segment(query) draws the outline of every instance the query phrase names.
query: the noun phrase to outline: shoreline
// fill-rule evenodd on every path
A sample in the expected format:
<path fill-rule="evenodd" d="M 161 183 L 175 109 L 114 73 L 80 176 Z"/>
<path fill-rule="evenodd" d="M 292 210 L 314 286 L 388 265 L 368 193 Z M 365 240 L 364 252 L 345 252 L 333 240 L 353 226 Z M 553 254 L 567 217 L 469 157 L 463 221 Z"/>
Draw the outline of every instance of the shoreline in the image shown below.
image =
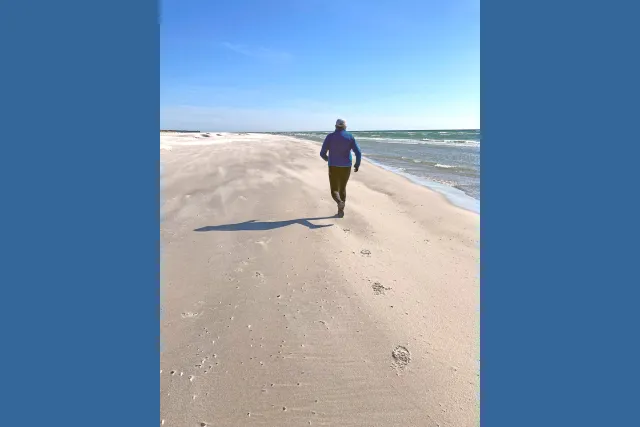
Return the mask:
<path fill-rule="evenodd" d="M 391 166 L 385 165 L 367 158 L 363 154 L 363 159 L 365 159 L 370 163 L 383 169 L 403 177 L 415 184 L 429 189 L 443 196 L 448 202 L 457 207 L 478 215 L 480 215 L 480 201 L 468 195 L 463 191 L 455 187 L 450 186 L 405 172 Z"/>

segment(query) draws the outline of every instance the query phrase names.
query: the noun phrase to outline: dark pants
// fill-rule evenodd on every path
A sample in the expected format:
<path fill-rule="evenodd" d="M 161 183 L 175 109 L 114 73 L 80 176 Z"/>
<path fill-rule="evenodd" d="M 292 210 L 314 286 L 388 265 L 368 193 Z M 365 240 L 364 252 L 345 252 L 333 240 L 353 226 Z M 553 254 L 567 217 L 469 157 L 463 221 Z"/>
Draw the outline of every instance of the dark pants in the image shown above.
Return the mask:
<path fill-rule="evenodd" d="M 351 167 L 339 167 L 329 166 L 329 178 L 332 198 L 338 203 L 341 201 L 346 202 L 346 189 L 347 183 L 349 179 L 351 171 Z M 336 199 L 336 196 L 334 192 L 338 192 L 340 200 Z"/>

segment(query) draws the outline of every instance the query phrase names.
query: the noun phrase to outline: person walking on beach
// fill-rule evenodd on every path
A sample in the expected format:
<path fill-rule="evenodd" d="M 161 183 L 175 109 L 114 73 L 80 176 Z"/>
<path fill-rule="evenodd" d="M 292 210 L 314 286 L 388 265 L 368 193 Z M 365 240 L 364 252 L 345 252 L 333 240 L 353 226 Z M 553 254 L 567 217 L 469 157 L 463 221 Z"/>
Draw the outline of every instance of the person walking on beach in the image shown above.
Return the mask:
<path fill-rule="evenodd" d="M 346 131 L 347 126 L 345 120 L 337 119 L 335 126 L 335 131 L 327 135 L 322 146 L 320 155 L 324 160 L 328 162 L 330 189 L 332 198 L 338 204 L 338 217 L 343 217 L 344 213 L 346 198 L 346 187 L 351 173 L 352 161 L 351 150 L 356 154 L 356 161 L 354 166 L 354 172 L 358 172 L 361 161 L 361 151 L 353 135 Z"/>

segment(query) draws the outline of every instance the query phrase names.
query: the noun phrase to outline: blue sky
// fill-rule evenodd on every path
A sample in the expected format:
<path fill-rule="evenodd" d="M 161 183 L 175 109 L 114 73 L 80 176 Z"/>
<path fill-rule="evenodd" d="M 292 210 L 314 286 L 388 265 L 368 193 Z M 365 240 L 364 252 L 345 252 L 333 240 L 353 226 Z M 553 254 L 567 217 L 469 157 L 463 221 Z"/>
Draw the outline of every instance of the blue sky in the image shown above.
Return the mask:
<path fill-rule="evenodd" d="M 261 0 L 257 1 L 225 0 L 162 0 L 161 16 L 161 128 L 166 129 L 188 129 L 208 131 L 268 131 L 331 130 L 337 117 L 346 119 L 351 130 L 479 128 L 480 118 L 480 33 L 479 0 L 341 0 Z"/>

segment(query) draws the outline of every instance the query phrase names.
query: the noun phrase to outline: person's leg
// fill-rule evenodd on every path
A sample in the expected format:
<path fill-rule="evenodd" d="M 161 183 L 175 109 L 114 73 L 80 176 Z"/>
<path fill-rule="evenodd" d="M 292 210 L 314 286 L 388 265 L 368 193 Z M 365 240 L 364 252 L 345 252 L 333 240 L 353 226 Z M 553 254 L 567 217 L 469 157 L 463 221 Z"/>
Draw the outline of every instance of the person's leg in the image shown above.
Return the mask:
<path fill-rule="evenodd" d="M 331 196 L 337 204 L 341 203 L 341 200 L 339 198 L 340 185 L 339 174 L 338 168 L 336 167 L 329 166 L 329 174 L 330 188 Z"/>
<path fill-rule="evenodd" d="M 338 217 L 343 217 L 344 213 L 346 194 L 346 184 L 349 178 L 350 172 L 350 168 L 344 167 L 336 168 L 335 173 L 338 177 L 337 179 L 338 191 L 334 193 L 339 200 L 338 205 Z"/>
<path fill-rule="evenodd" d="M 341 198 L 342 202 L 346 202 L 346 189 L 349 178 L 350 178 L 351 169 L 350 167 L 348 168 L 340 168 L 343 169 L 341 176 L 339 190 L 340 200 Z"/>

